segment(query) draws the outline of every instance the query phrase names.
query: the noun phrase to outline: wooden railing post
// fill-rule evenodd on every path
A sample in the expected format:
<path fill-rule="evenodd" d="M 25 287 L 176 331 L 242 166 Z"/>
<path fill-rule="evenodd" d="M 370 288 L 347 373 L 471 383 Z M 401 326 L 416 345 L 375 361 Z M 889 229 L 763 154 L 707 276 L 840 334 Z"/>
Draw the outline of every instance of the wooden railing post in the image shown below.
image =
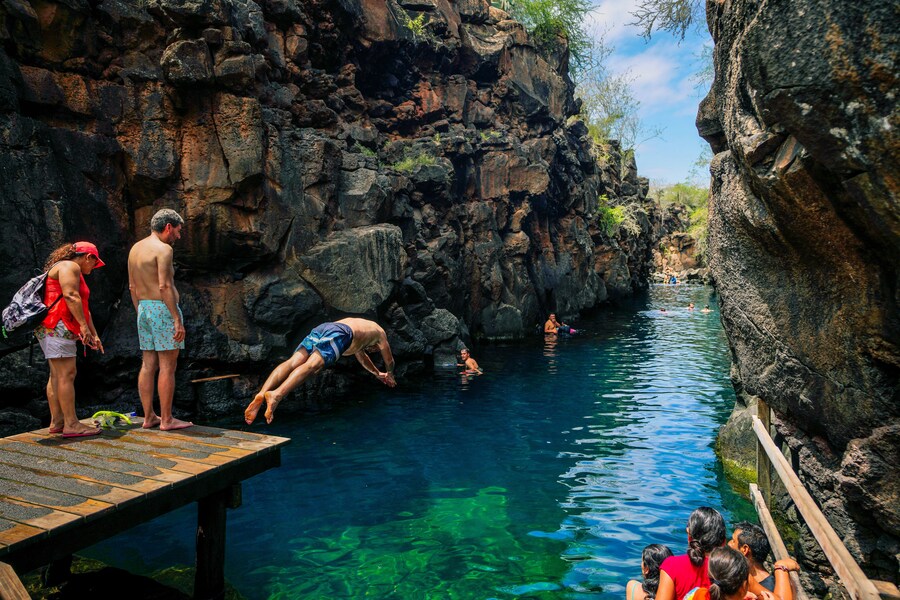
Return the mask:
<path fill-rule="evenodd" d="M 772 505 L 771 490 L 771 463 L 761 441 L 757 439 L 756 457 L 757 471 L 757 483 L 767 507 Z M 757 406 L 757 416 L 767 432 L 771 431 L 770 409 L 764 400 L 759 399 Z"/>

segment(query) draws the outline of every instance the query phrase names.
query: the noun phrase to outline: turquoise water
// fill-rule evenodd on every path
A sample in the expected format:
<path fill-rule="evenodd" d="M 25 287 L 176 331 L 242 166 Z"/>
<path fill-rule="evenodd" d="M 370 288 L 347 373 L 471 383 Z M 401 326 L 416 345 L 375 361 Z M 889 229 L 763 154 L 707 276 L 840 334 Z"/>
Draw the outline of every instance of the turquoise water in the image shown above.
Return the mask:
<path fill-rule="evenodd" d="M 251 428 L 294 438 L 282 455 L 282 466 L 243 483 L 244 506 L 229 513 L 226 576 L 246 598 L 547 599 L 622 599 L 626 580 L 640 576 L 640 552 L 647 543 L 665 543 L 678 553 L 684 552 L 686 516 L 698 505 L 716 506 L 730 522 L 753 516 L 753 507 L 733 493 L 711 448 L 718 428 L 727 418 L 735 399 L 728 377 L 730 356 L 709 288 L 654 286 L 647 297 L 574 323 L 581 335 L 549 344 L 541 336 L 524 345 L 475 347 L 473 354 L 486 373 L 471 378 L 440 369 L 431 377 L 403 381 L 393 390 L 374 386 L 326 412 L 278 419 L 273 425 Z M 84 554 L 145 575 L 174 564 L 193 564 L 196 508 L 188 507 L 91 548 Z M 710 315 L 698 312 L 708 302 L 715 309 Z M 699 307 L 694 313 L 685 309 L 690 300 Z"/>

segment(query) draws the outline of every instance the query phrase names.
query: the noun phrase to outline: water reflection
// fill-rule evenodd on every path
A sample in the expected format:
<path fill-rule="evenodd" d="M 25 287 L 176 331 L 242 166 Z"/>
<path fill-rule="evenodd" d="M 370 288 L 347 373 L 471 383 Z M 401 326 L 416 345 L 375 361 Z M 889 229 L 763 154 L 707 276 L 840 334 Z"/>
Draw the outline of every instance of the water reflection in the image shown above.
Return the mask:
<path fill-rule="evenodd" d="M 451 366 L 419 379 L 404 379 L 394 390 L 367 388 L 325 413 L 288 417 L 253 430 L 291 437 L 279 468 L 256 477 L 244 484 L 244 507 L 229 513 L 227 576 L 246 598 L 411 598 L 621 598 L 627 579 L 639 576 L 640 549 L 655 541 L 683 551 L 684 524 L 690 511 L 701 503 L 721 508 L 730 520 L 753 509 L 728 491 L 711 448 L 717 427 L 724 422 L 734 401 L 728 377 L 729 357 L 716 312 L 707 315 L 681 310 L 690 302 L 713 305 L 705 288 L 654 288 L 649 296 L 574 324 L 580 335 L 564 340 L 536 336 L 525 344 L 486 347 L 475 354 L 488 376 L 466 375 Z M 145 574 L 177 563 L 192 564 L 196 510 L 192 506 L 92 548 L 90 555 Z M 659 317 L 660 306 L 672 307 L 670 315 Z"/>

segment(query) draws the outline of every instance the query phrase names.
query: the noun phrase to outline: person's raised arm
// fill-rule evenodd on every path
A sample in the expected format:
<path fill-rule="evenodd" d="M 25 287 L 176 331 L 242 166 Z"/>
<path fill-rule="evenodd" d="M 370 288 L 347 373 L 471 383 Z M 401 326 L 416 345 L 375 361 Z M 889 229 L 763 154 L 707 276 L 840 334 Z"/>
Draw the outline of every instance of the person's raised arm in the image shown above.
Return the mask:
<path fill-rule="evenodd" d="M 174 252 L 172 248 L 166 245 L 157 257 L 157 262 L 158 280 L 161 297 L 172 317 L 174 324 L 174 334 L 173 338 L 177 343 L 185 339 L 185 329 L 177 306 L 176 293 L 174 285 L 174 269 L 173 260 Z"/>

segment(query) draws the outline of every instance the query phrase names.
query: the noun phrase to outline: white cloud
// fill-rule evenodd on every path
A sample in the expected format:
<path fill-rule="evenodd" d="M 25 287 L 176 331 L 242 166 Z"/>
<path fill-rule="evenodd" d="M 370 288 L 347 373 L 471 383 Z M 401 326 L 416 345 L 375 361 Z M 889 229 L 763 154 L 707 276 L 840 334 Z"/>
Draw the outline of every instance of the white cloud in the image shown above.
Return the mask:
<path fill-rule="evenodd" d="M 679 109 L 686 101 L 696 106 L 698 99 L 695 92 L 691 69 L 685 65 L 683 56 L 685 49 L 668 42 L 664 43 L 660 42 L 648 47 L 642 52 L 633 55 L 613 54 L 608 61 L 608 66 L 613 73 L 620 74 L 628 73 L 632 80 L 632 93 L 641 103 L 642 117 L 663 110 Z"/>
<path fill-rule="evenodd" d="M 614 45 L 623 40 L 640 36 L 640 28 L 626 24 L 633 22 L 634 18 L 631 13 L 637 4 L 636 0 L 602 0 L 588 15 L 586 20 L 589 31 L 593 33 L 595 37 L 601 37 L 609 44 Z"/>

